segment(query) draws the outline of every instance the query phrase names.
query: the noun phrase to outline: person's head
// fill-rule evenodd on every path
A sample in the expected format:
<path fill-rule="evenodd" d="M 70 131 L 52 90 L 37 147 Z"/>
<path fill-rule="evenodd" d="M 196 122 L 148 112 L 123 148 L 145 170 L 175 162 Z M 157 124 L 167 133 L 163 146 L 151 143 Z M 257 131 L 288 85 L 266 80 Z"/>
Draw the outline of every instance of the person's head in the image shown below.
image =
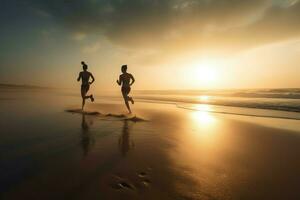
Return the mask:
<path fill-rule="evenodd" d="M 88 66 L 83 60 L 81 63 L 84 71 L 86 71 L 88 67 Z"/>
<path fill-rule="evenodd" d="M 127 65 L 122 65 L 121 70 L 123 73 L 126 73 L 127 69 Z"/>

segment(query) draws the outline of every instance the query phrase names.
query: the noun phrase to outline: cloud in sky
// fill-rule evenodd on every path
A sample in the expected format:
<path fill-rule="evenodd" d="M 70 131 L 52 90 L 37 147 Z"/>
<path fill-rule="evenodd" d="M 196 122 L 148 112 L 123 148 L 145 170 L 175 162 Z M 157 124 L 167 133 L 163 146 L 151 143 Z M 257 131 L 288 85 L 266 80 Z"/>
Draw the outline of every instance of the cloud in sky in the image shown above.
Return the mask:
<path fill-rule="evenodd" d="M 86 34 L 84 33 L 78 32 L 74 32 L 76 33 L 72 34 L 71 38 L 76 41 L 80 41 L 85 39 L 86 38 Z"/>
<path fill-rule="evenodd" d="M 116 44 L 131 48 L 145 47 L 163 49 L 169 49 L 177 48 L 181 49 L 208 48 L 226 48 L 239 49 L 273 42 L 298 36 L 300 32 L 300 25 L 298 21 L 300 18 L 300 4 L 298 0 L 253 0 L 249 1 L 241 0 L 71 0 L 60 0 L 44 1 L 28 0 L 27 3 L 41 12 L 47 13 L 53 17 L 57 23 L 76 33 L 81 33 L 82 35 L 97 34 L 107 37 L 111 41 Z M 83 37 L 76 37 L 75 38 L 80 39 Z"/>
<path fill-rule="evenodd" d="M 101 47 L 100 42 L 96 42 L 96 43 L 91 44 L 84 47 L 82 50 L 83 53 L 89 53 L 87 54 L 91 53 L 94 53 L 98 51 Z"/>

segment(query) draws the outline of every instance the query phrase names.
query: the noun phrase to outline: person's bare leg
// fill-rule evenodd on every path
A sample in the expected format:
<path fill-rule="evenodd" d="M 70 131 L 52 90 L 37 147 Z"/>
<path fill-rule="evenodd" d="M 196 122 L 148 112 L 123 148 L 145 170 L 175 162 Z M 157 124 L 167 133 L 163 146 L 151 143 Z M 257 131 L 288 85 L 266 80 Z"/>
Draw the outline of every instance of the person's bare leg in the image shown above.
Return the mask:
<path fill-rule="evenodd" d="M 128 96 L 129 102 L 130 100 L 133 105 L 134 103 L 134 102 L 133 98 Z"/>
<path fill-rule="evenodd" d="M 126 100 L 124 99 L 125 100 L 125 104 L 129 112 L 130 114 L 131 112 L 131 111 L 127 98 Z"/>
<path fill-rule="evenodd" d="M 87 95 L 88 91 L 89 91 L 89 87 L 88 87 L 85 92 L 84 95 L 85 100 L 86 99 L 90 99 L 92 103 L 93 101 L 94 103 L 94 98 L 92 94 L 91 95 Z"/>
<path fill-rule="evenodd" d="M 82 90 L 81 92 L 82 100 L 82 112 L 84 110 L 85 100 L 85 99 L 90 98 L 90 96 L 86 96 L 87 92 L 86 90 Z"/>
<path fill-rule="evenodd" d="M 129 90 L 127 94 L 126 95 L 128 100 L 131 101 L 132 104 L 134 104 L 134 102 L 133 98 L 129 96 L 129 94 L 131 90 L 129 87 Z"/>
<path fill-rule="evenodd" d="M 85 103 L 85 98 L 82 98 L 82 111 L 83 111 Z"/>
<path fill-rule="evenodd" d="M 128 98 L 129 91 L 128 91 L 124 89 L 124 91 L 122 88 L 122 95 L 124 99 L 125 104 L 130 114 L 131 112 L 131 110 L 128 102 L 129 100 L 129 96 Z"/>
<path fill-rule="evenodd" d="M 83 89 L 81 89 L 82 103 L 82 112 L 85 104 L 85 97 L 84 99 L 85 93 Z"/>
<path fill-rule="evenodd" d="M 131 111 L 128 101 L 129 98 L 128 98 L 127 94 L 123 93 L 123 96 L 125 104 L 129 112 L 130 114 L 131 112 Z"/>

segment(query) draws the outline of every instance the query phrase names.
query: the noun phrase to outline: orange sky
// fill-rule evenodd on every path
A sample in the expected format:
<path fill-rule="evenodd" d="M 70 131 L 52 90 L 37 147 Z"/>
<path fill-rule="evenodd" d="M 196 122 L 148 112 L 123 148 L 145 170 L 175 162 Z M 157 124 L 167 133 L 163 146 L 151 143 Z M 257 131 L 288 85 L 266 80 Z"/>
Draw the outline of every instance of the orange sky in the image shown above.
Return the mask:
<path fill-rule="evenodd" d="M 300 87 L 300 81 L 298 77 L 300 73 L 299 61 L 300 53 L 300 2 L 296 0 L 255 0 L 251 1 L 237 0 L 187 0 L 105 1 L 96 0 L 88 1 L 61 2 L 57 1 L 41 2 L 30 0 L 24 2 L 12 1 L 3 3 L 3 10 L 0 23 L 4 27 L 0 37 L 1 46 L 0 73 L 1 82 L 75 88 L 79 86 L 76 80 L 78 73 L 81 69 L 80 63 L 83 59 L 89 66 L 90 71 L 96 76 L 95 89 L 117 89 L 115 82 L 120 72 L 120 66 L 127 63 L 130 71 L 136 78 L 135 89 L 200 89 L 223 88 L 267 88 Z"/>

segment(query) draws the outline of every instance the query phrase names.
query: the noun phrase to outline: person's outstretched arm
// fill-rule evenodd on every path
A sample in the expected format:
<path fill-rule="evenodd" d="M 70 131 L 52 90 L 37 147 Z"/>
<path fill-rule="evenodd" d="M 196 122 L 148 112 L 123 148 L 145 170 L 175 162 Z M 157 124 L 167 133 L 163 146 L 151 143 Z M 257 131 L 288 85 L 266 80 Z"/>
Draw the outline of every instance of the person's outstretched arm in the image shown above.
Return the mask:
<path fill-rule="evenodd" d="M 91 72 L 90 75 L 92 79 L 92 81 L 88 83 L 91 84 L 95 81 L 95 79 L 94 77 Z"/>
<path fill-rule="evenodd" d="M 80 81 L 81 77 L 81 72 L 80 72 L 78 77 L 77 80 L 78 81 Z"/>
<path fill-rule="evenodd" d="M 118 81 L 117 79 L 117 84 L 120 85 L 121 85 L 122 82 L 121 77 L 120 75 Z"/>
<path fill-rule="evenodd" d="M 130 75 L 132 82 L 131 81 L 130 86 L 133 85 L 133 84 L 135 81 L 134 77 L 132 77 L 134 76 L 130 74 Z"/>

